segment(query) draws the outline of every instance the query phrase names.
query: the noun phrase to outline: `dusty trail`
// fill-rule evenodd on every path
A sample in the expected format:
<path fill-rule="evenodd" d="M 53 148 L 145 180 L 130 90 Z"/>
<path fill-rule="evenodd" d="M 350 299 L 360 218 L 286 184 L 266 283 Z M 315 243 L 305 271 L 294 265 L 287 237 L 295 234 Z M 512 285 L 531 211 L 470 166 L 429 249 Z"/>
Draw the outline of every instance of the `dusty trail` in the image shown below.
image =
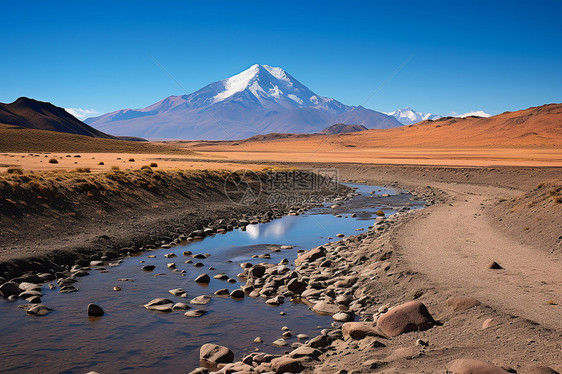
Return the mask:
<path fill-rule="evenodd" d="M 486 207 L 494 202 L 497 197 L 514 195 L 515 191 L 508 189 L 449 183 L 435 183 L 434 186 L 447 192 L 451 197 L 450 204 L 440 204 L 426 210 L 417 218 L 400 228 L 395 234 L 393 240 L 404 255 L 403 257 L 409 267 L 424 274 L 443 291 L 475 297 L 484 303 L 499 310 L 537 322 L 546 327 L 562 330 L 562 305 L 547 305 L 549 299 L 560 303 L 562 296 L 562 262 L 559 256 L 519 243 L 494 227 L 494 223 L 485 213 Z M 500 270 L 490 270 L 487 265 L 492 261 L 498 262 L 504 269 Z"/>

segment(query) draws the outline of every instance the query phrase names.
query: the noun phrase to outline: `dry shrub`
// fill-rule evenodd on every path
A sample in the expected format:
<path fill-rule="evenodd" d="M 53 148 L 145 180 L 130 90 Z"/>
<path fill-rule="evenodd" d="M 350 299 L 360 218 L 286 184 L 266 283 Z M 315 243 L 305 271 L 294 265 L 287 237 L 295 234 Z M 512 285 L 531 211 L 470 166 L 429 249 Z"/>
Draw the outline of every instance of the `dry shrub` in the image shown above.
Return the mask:
<path fill-rule="evenodd" d="M 380 210 L 379 210 L 374 213 L 378 216 L 384 217 L 385 215 L 384 211 Z"/>
<path fill-rule="evenodd" d="M 135 159 L 134 158 L 130 158 L 129 161 L 130 162 L 135 162 Z"/>
<path fill-rule="evenodd" d="M 7 171 L 8 174 L 14 174 L 23 175 L 23 170 L 20 168 L 8 168 Z"/>
<path fill-rule="evenodd" d="M 153 163 L 150 164 L 150 167 L 154 167 L 152 168 L 158 167 L 158 164 L 153 162 Z"/>
<path fill-rule="evenodd" d="M 88 167 L 81 167 L 76 169 L 76 172 L 81 173 L 90 173 L 91 171 L 92 170 Z"/>
<path fill-rule="evenodd" d="M 117 166 L 112 166 L 111 169 L 113 171 L 118 171 L 121 169 Z"/>

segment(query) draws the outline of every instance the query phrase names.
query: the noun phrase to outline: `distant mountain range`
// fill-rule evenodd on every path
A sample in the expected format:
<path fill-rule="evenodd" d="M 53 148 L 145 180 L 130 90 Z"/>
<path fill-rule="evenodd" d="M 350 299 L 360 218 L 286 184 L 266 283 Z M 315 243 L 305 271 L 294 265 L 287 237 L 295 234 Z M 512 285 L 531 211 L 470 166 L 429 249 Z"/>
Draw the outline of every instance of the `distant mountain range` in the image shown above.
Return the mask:
<path fill-rule="evenodd" d="M 420 122 L 424 120 L 434 120 L 442 117 L 436 114 L 428 113 L 424 113 L 418 112 L 408 107 L 405 108 L 396 110 L 392 112 L 383 112 L 386 114 L 395 118 L 403 125 L 408 125 Z"/>
<path fill-rule="evenodd" d="M 64 109 L 47 102 L 43 102 L 25 97 L 21 97 L 12 103 L 5 104 L 0 102 L 0 124 L 6 124 L 30 129 L 45 130 L 82 135 L 99 138 L 115 139 L 117 138 L 89 126 L 76 118 Z"/>
<path fill-rule="evenodd" d="M 402 125 L 396 118 L 361 106 L 347 106 L 334 99 L 317 95 L 281 68 L 257 64 L 230 78 L 215 82 L 191 94 L 179 96 L 171 96 L 143 109 L 125 109 L 86 119 L 86 123 L 102 131 L 117 135 L 125 135 L 149 138 L 225 140 L 226 139 L 244 139 L 258 134 L 277 133 L 317 133 L 329 126 L 338 123 L 354 125 L 362 125 L 369 129 L 378 129 L 398 127 Z"/>

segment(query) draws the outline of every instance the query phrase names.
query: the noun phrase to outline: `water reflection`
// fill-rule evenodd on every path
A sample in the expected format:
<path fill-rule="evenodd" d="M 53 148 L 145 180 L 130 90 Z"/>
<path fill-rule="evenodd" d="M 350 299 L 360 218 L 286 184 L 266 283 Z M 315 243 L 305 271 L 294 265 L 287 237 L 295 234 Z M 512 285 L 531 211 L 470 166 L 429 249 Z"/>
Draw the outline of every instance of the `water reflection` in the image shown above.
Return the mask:
<path fill-rule="evenodd" d="M 246 232 L 251 240 L 263 239 L 268 239 L 266 238 L 278 239 L 284 237 L 285 235 L 296 222 L 296 216 L 289 216 L 284 219 L 272 221 L 267 225 L 258 225 L 260 224 L 248 225 L 246 228 Z"/>

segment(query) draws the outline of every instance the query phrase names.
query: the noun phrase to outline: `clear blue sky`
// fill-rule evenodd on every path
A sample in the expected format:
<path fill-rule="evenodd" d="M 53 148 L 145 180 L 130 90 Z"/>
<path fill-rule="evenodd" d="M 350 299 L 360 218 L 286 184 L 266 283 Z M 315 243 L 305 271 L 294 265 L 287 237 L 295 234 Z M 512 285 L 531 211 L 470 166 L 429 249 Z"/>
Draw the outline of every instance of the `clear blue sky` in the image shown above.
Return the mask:
<path fill-rule="evenodd" d="M 419 111 L 447 114 L 482 110 L 491 114 L 554 102 L 562 102 L 562 1 L 350 1 L 205 1 L 40 1 L 2 2 L 0 76 L 0 102 L 10 102 L 23 95 L 70 108 L 93 109 L 100 113 L 126 108 L 142 108 L 170 95 L 184 94 L 181 88 L 160 69 L 150 56 L 154 56 L 189 93 L 210 83 L 233 75 L 256 63 L 280 66 L 319 95 L 332 97 L 348 105 L 360 105 L 408 59 L 413 57 L 365 106 L 382 112 L 409 106 Z"/>

